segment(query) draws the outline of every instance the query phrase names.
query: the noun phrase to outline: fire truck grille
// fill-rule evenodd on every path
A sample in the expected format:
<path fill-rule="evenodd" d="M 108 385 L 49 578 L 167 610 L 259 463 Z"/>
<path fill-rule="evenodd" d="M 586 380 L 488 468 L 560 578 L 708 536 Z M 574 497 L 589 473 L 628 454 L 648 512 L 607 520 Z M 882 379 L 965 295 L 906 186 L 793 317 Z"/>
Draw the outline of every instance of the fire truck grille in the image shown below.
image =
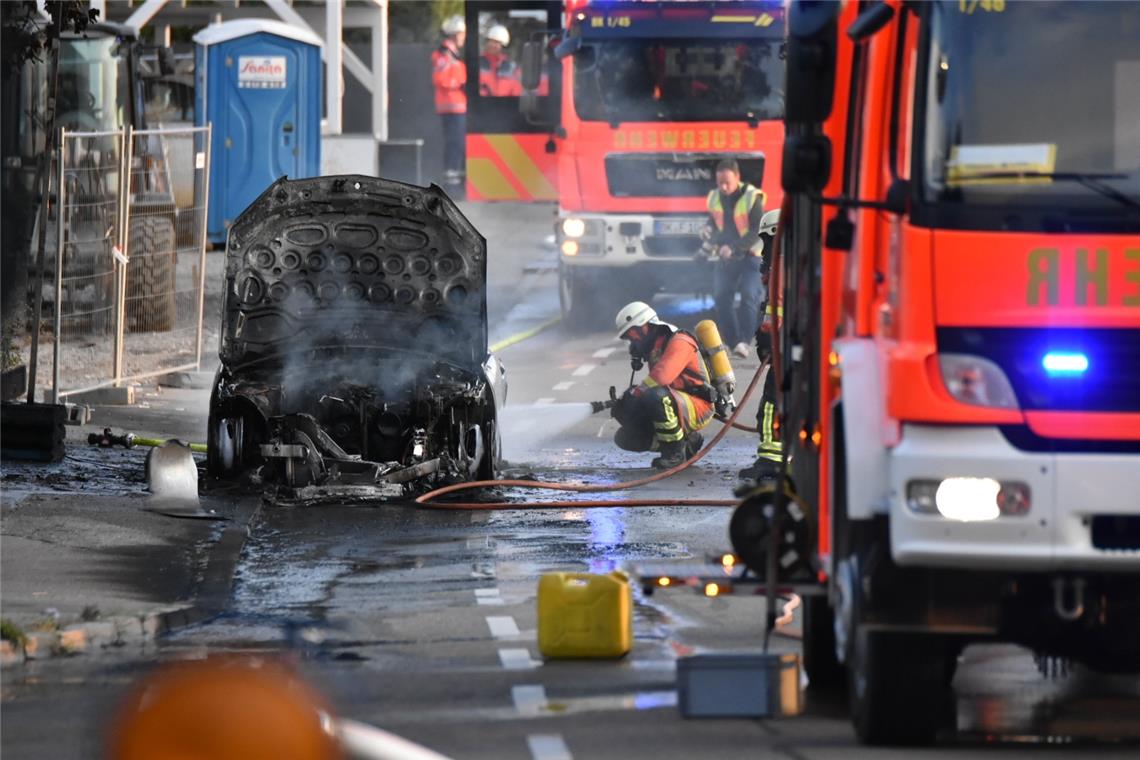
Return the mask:
<path fill-rule="evenodd" d="M 606 174 L 611 197 L 669 197 L 704 198 L 714 186 L 716 163 L 725 158 L 735 158 L 740 166 L 743 180 L 759 187 L 763 178 L 764 158 L 763 154 L 750 154 L 746 156 L 735 156 L 724 154 L 625 153 L 608 155 L 605 160 Z"/>
<path fill-rule="evenodd" d="M 1093 515 L 1091 523 L 1091 535 L 1092 543 L 1095 548 L 1107 550 L 1140 550 L 1140 516 L 1120 515 Z"/>
<path fill-rule="evenodd" d="M 701 239 L 696 236 L 649 236 L 644 239 L 644 248 L 647 255 L 653 257 L 665 257 L 692 258 L 700 251 Z"/>
<path fill-rule="evenodd" d="M 966 354 L 987 358 L 1001 367 L 1011 383 L 1021 408 L 1027 410 L 1110 412 L 1140 412 L 1140 394 L 1137 380 L 1140 376 L 1140 329 L 1091 328 L 1087 329 L 1041 328 L 946 328 L 937 329 L 938 352 Z M 1046 356 L 1054 352 L 1082 355 L 1086 366 L 1078 372 L 1050 373 L 1046 368 Z"/>

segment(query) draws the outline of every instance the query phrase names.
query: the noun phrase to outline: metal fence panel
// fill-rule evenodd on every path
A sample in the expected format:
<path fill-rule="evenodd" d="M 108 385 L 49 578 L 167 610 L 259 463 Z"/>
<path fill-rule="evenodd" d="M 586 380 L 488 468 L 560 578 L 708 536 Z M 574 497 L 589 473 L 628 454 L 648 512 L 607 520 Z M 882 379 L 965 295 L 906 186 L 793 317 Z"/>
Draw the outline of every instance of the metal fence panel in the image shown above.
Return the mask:
<path fill-rule="evenodd" d="M 115 377 L 115 360 L 121 284 L 116 256 L 122 228 L 122 170 L 125 142 L 124 132 L 72 132 L 62 131 L 58 184 L 60 201 L 55 219 L 50 220 L 48 249 L 56 252 L 54 277 L 52 342 L 53 346 L 53 398 L 109 384 Z"/>
<path fill-rule="evenodd" d="M 122 379 L 139 379 L 172 371 L 198 368 L 200 357 L 205 264 L 205 226 L 209 169 L 209 127 L 131 131 L 128 141 L 130 176 L 125 242 L 126 265 L 123 302 Z"/>

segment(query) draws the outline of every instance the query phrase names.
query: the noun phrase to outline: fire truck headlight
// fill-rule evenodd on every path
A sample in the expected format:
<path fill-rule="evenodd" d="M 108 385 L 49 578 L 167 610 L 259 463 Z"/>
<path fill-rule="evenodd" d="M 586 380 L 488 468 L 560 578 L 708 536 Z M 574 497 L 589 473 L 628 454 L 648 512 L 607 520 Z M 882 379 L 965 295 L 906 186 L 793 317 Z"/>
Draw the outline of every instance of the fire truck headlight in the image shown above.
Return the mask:
<path fill-rule="evenodd" d="M 1018 401 L 1008 377 L 998 365 L 986 358 L 964 354 L 947 354 L 939 354 L 941 373 L 946 389 L 953 398 L 963 403 L 978 406 L 996 408 L 1019 409 Z"/>
<path fill-rule="evenodd" d="M 580 238 L 586 233 L 587 223 L 582 219 L 571 217 L 563 220 L 562 225 L 562 231 L 567 238 Z"/>
<path fill-rule="evenodd" d="M 577 255 L 579 251 L 579 245 L 577 241 L 573 240 L 564 240 L 561 245 L 561 249 L 563 256 L 572 257 Z"/>
<path fill-rule="evenodd" d="M 992 478 L 952 477 L 940 480 L 914 480 L 907 483 L 907 507 L 914 513 L 932 515 L 937 514 L 947 519 L 968 522 L 993 520 L 1001 516 L 1023 516 L 1029 512 L 1031 505 L 1031 491 L 1026 483 L 1018 481 L 1000 482 Z"/>

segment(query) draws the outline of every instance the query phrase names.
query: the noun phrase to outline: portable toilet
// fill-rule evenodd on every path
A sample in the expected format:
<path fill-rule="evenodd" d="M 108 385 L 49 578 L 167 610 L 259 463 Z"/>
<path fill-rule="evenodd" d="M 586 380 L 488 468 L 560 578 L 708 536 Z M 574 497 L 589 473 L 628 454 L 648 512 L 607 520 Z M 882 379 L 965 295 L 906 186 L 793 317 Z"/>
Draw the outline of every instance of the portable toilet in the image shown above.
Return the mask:
<path fill-rule="evenodd" d="M 207 227 L 210 242 L 223 243 L 231 222 L 274 181 L 282 176 L 297 178 L 319 176 L 321 163 L 322 67 L 321 52 L 322 40 L 311 32 L 274 20 L 238 19 L 211 25 L 194 35 L 196 76 L 195 122 L 199 127 L 212 122 L 211 165 Z"/>

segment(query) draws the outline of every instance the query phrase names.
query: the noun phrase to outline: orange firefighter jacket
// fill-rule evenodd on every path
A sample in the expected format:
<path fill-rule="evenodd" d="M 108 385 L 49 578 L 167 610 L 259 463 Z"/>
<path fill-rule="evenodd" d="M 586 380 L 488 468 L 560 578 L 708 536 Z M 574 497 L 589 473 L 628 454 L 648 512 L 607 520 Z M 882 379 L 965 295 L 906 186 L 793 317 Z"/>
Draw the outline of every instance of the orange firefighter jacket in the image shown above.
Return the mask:
<path fill-rule="evenodd" d="M 484 52 L 480 57 L 480 67 L 479 78 L 480 94 L 485 96 L 502 97 L 521 96 L 522 90 L 519 67 L 508 55 L 502 53 L 494 54 Z"/>
<path fill-rule="evenodd" d="M 649 374 L 636 389 L 634 393 L 642 393 L 651 388 L 662 386 L 669 388 L 680 413 L 682 425 L 687 431 L 698 430 L 708 424 L 714 414 L 712 385 L 696 339 L 686 332 L 679 331 L 658 338 L 649 354 Z"/>
<path fill-rule="evenodd" d="M 437 50 L 432 53 L 432 80 L 434 91 L 436 112 L 442 114 L 465 114 L 467 109 L 467 98 L 465 89 L 467 78 L 466 67 L 453 40 L 445 39 Z"/>

